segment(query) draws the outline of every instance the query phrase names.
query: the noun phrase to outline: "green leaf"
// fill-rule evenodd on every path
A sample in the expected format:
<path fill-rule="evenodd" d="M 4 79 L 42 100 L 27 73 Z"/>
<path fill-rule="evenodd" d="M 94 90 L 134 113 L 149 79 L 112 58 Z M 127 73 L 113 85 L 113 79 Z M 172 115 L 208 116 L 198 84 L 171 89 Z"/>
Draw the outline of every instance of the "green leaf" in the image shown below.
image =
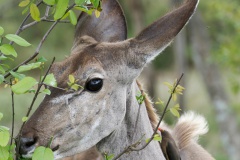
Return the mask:
<path fill-rule="evenodd" d="M 13 92 L 17 94 L 22 94 L 26 92 L 30 89 L 35 85 L 38 83 L 34 78 L 30 77 L 26 77 L 24 78 L 16 84 L 11 87 Z"/>
<path fill-rule="evenodd" d="M 98 8 L 99 4 L 99 0 L 91 0 L 92 5 L 93 3 L 94 8 Z"/>
<path fill-rule="evenodd" d="M 32 3 L 30 6 L 30 13 L 32 18 L 36 21 L 40 21 L 40 12 L 37 6 L 35 5 L 37 4 Z"/>
<path fill-rule="evenodd" d="M 8 143 L 10 138 L 9 129 L 9 128 L 2 126 L 0 126 L 0 138 L 1 136 L 0 141 L 0 146 L 5 147 Z"/>
<path fill-rule="evenodd" d="M 50 148 L 46 148 L 42 146 L 38 147 L 34 152 L 32 158 L 32 160 L 54 160 L 54 156 L 52 150 Z"/>
<path fill-rule="evenodd" d="M 81 86 L 77 84 L 73 84 L 71 87 L 73 90 L 78 91 L 78 90 Z"/>
<path fill-rule="evenodd" d="M 105 155 L 105 160 L 112 160 L 114 158 L 114 154 L 109 154 L 111 155 Z"/>
<path fill-rule="evenodd" d="M 52 74 L 48 74 L 45 79 L 43 83 L 47 84 L 47 85 L 56 87 L 57 86 L 57 82 L 53 74 L 51 73 Z"/>
<path fill-rule="evenodd" d="M 4 29 L 0 26 L 0 36 L 4 33 Z"/>
<path fill-rule="evenodd" d="M 17 35 L 13 34 L 7 34 L 5 37 L 9 40 L 14 42 L 19 45 L 25 47 L 32 45 L 24 39 Z"/>
<path fill-rule="evenodd" d="M 143 103 L 145 99 L 145 95 L 142 95 L 140 91 L 137 96 L 136 94 L 136 98 L 139 104 L 142 104 Z"/>
<path fill-rule="evenodd" d="M 68 12 L 65 14 L 64 15 L 61 19 L 62 20 L 66 19 L 69 15 L 69 12 Z"/>
<path fill-rule="evenodd" d="M 30 0 L 24 0 L 19 3 L 19 7 L 23 7 L 27 6 L 30 2 Z"/>
<path fill-rule="evenodd" d="M 0 84 L 3 83 L 4 80 L 4 76 L 2 75 L 0 75 Z"/>
<path fill-rule="evenodd" d="M 49 89 L 45 89 L 42 91 L 40 92 L 48 95 L 52 94 L 51 93 L 51 91 Z"/>
<path fill-rule="evenodd" d="M 0 64 L 2 66 L 8 68 L 10 68 L 9 65 L 5 64 Z"/>
<path fill-rule="evenodd" d="M 83 5 L 81 4 L 85 3 L 86 0 L 75 0 L 75 4 L 79 5 Z"/>
<path fill-rule="evenodd" d="M 91 0 L 87 0 L 86 2 L 87 4 L 91 4 Z"/>
<path fill-rule="evenodd" d="M 40 68 L 40 67 L 42 63 L 41 62 L 37 62 L 35 63 L 31 63 L 26 65 L 20 66 L 17 71 L 18 72 L 23 72 L 31 70 L 38 68 Z"/>
<path fill-rule="evenodd" d="M 4 45 L 0 46 L 0 51 L 5 55 L 11 55 L 15 57 L 17 57 L 17 54 L 15 50 L 11 45 L 7 44 L 2 44 Z"/>
<path fill-rule="evenodd" d="M 95 9 L 95 14 L 96 18 L 99 18 L 101 13 L 100 11 L 96 10 Z"/>
<path fill-rule="evenodd" d="M 0 67 L 0 73 L 5 74 L 5 70 L 4 69 L 1 65 Z"/>
<path fill-rule="evenodd" d="M 26 13 L 27 11 L 28 13 L 29 7 L 26 7 L 22 12 L 22 15 Z"/>
<path fill-rule="evenodd" d="M 90 15 L 92 15 L 92 12 L 95 10 L 93 9 L 88 10 L 88 8 L 84 6 L 80 6 L 78 7 L 73 7 L 76 9 L 86 13 Z"/>
<path fill-rule="evenodd" d="M 19 80 L 21 80 L 26 77 L 25 76 L 24 74 L 21 74 L 11 71 L 10 72 L 11 75 Z"/>
<path fill-rule="evenodd" d="M 22 122 L 26 122 L 28 119 L 28 117 L 23 117 L 22 120 Z"/>
<path fill-rule="evenodd" d="M 174 108 L 177 110 L 181 110 L 180 106 L 181 105 L 178 104 L 174 105 L 173 109 Z"/>
<path fill-rule="evenodd" d="M 0 60 L 3 61 L 9 59 L 9 58 L 3 55 L 1 57 L 0 55 Z"/>
<path fill-rule="evenodd" d="M 55 5 L 55 0 L 44 0 L 42 1 L 49 5 Z"/>
<path fill-rule="evenodd" d="M 9 156 L 9 152 L 7 147 L 4 147 L 0 146 L 0 160 L 8 160 Z"/>
<path fill-rule="evenodd" d="M 73 75 L 69 75 L 69 80 L 71 83 L 75 83 L 75 79 Z"/>
<path fill-rule="evenodd" d="M 147 138 L 145 141 L 147 144 L 150 140 L 150 138 Z"/>
<path fill-rule="evenodd" d="M 41 58 L 37 58 L 37 62 L 46 62 L 48 60 L 44 57 L 39 57 Z"/>
<path fill-rule="evenodd" d="M 58 0 L 56 8 L 56 11 L 54 15 L 54 20 L 60 19 L 65 13 L 68 7 L 69 0 Z"/>
<path fill-rule="evenodd" d="M 77 23 L 77 18 L 75 14 L 71 9 L 69 12 L 69 14 L 70 22 L 74 25 L 78 24 Z"/>
<path fill-rule="evenodd" d="M 0 112 L 0 122 L 3 117 L 3 113 Z"/>
<path fill-rule="evenodd" d="M 29 92 L 27 93 L 34 93 L 35 95 L 36 91 L 35 89 L 31 89 L 27 91 Z"/>
<path fill-rule="evenodd" d="M 156 141 L 160 141 L 161 142 L 162 141 L 162 137 L 158 134 L 155 134 L 153 140 Z"/>
<path fill-rule="evenodd" d="M 177 109 L 175 108 L 170 108 L 170 112 L 175 116 L 179 118 L 180 116 L 180 115 Z"/>

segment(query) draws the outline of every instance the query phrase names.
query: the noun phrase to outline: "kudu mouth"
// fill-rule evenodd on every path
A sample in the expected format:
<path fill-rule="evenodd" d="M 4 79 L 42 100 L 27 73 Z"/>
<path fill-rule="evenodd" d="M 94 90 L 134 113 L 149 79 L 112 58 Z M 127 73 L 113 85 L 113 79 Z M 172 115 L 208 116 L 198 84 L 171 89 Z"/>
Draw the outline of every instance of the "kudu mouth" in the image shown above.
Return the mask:
<path fill-rule="evenodd" d="M 29 138 L 20 137 L 19 145 L 20 146 L 16 148 L 16 149 L 20 156 L 24 158 L 32 158 L 32 156 L 37 147 L 41 146 L 39 144 L 39 138 L 37 137 L 32 137 L 34 138 L 28 137 Z M 58 144 L 52 147 L 51 144 L 53 142 L 49 142 L 49 144 L 47 144 L 51 146 L 44 146 L 50 148 L 53 152 L 57 151 L 59 149 L 60 145 Z"/>
<path fill-rule="evenodd" d="M 21 157 L 26 158 L 32 158 L 34 152 L 37 147 L 33 147 L 32 150 L 31 149 L 28 153 L 24 154 L 20 153 Z M 55 152 L 59 149 L 60 145 L 56 145 L 56 146 L 50 149 L 54 152 Z"/>

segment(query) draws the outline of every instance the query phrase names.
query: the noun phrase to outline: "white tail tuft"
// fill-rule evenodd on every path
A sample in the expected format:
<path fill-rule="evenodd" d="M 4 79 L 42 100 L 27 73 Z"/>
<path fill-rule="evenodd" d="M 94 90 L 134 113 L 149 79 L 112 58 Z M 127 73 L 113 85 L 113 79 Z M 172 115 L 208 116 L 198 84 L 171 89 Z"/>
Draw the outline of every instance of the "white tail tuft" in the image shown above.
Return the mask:
<path fill-rule="evenodd" d="M 199 136 L 204 134 L 208 132 L 208 126 L 207 122 L 204 117 L 195 113 L 191 111 L 182 115 L 179 119 L 176 125 L 173 130 L 172 134 L 180 150 L 188 146 L 191 142 L 192 141 L 197 141 Z"/>

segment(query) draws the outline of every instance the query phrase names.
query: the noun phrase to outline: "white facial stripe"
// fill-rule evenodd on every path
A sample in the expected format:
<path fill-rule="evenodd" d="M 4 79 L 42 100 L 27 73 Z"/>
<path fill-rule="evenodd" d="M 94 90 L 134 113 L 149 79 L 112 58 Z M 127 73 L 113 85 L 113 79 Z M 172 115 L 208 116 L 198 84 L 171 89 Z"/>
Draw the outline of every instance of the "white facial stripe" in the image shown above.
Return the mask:
<path fill-rule="evenodd" d="M 68 107 L 69 111 L 69 115 L 71 122 L 74 128 L 74 124 L 76 117 L 76 112 L 75 107 L 70 104 L 66 104 Z"/>
<path fill-rule="evenodd" d="M 74 94 L 75 93 L 69 93 L 71 94 L 62 95 L 52 99 L 50 102 L 51 103 L 56 104 L 64 102 L 68 102 L 68 99 L 72 97 Z"/>

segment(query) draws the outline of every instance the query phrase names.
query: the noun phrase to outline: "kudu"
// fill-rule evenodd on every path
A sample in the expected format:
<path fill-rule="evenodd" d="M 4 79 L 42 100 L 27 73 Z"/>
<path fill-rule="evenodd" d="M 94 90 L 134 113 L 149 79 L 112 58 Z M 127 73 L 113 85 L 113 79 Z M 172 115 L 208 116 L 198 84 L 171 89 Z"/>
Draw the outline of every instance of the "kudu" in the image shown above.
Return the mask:
<path fill-rule="evenodd" d="M 119 5 L 116 0 L 103 0 L 101 16 L 98 18 L 82 13 L 79 18 L 76 30 L 74 44 L 70 56 L 62 62 L 55 63 L 50 71 L 55 75 L 59 87 L 63 88 L 67 88 L 68 75 L 72 74 L 83 88 L 75 92 L 58 90 L 57 88 L 51 88 L 51 95 L 45 97 L 43 101 L 38 108 L 25 125 L 21 134 L 20 150 L 20 154 L 29 158 L 37 146 L 46 146 L 52 136 L 53 138 L 51 147 L 54 151 L 55 159 L 60 159 L 82 153 L 77 159 L 95 159 L 87 157 L 93 152 L 96 153 L 96 158 L 103 152 L 116 155 L 123 151 L 125 147 L 137 141 L 144 135 L 147 139 L 152 135 L 153 131 L 152 125 L 150 119 L 154 115 L 153 108 L 146 108 L 145 104 L 139 105 L 135 97 L 140 90 L 136 82 L 136 79 L 146 64 L 152 60 L 170 44 L 173 39 L 185 25 L 193 14 L 198 3 L 198 0 L 188 0 L 179 7 L 166 15 L 146 28 L 135 38 L 127 39 L 127 30 L 125 18 Z M 206 132 L 205 120 L 202 125 L 194 124 L 194 116 L 188 121 L 190 125 L 185 122 L 189 114 L 180 119 L 179 124 L 171 132 L 179 147 L 182 160 L 188 159 L 211 159 L 211 156 L 192 139 Z M 120 159 L 125 160 L 161 160 L 165 159 L 158 142 L 152 141 L 146 148 L 138 152 L 132 152 L 128 154 L 124 154 Z M 140 108 L 139 117 L 137 123 L 136 122 L 139 106 Z M 205 151 L 207 156 L 201 157 Z M 184 130 L 180 127 L 185 125 Z M 187 138 L 182 141 L 182 137 Z"/>

